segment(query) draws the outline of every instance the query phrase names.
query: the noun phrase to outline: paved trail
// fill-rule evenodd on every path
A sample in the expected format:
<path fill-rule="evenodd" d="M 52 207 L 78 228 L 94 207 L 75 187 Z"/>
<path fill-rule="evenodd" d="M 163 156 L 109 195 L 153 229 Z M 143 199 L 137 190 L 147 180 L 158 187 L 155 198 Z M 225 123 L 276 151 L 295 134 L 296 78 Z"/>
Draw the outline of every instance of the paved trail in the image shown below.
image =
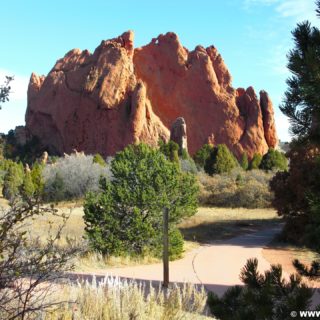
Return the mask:
<path fill-rule="evenodd" d="M 188 282 L 196 284 L 203 284 L 206 288 L 215 292 L 219 295 L 223 294 L 230 285 L 241 284 L 239 277 L 240 270 L 245 264 L 248 258 L 258 257 L 259 265 L 259 270 L 263 271 L 269 268 L 270 264 L 262 257 L 262 248 L 267 245 L 281 229 L 280 225 L 272 228 L 240 236 L 227 240 L 216 241 L 211 244 L 201 246 L 189 252 L 183 259 L 176 261 L 170 263 L 170 281 L 179 283 L 184 282 Z M 148 265 L 106 269 L 95 272 L 96 277 L 109 275 L 138 280 L 145 280 L 162 281 L 162 264 Z M 83 277 L 93 276 L 83 273 L 76 274 Z"/>

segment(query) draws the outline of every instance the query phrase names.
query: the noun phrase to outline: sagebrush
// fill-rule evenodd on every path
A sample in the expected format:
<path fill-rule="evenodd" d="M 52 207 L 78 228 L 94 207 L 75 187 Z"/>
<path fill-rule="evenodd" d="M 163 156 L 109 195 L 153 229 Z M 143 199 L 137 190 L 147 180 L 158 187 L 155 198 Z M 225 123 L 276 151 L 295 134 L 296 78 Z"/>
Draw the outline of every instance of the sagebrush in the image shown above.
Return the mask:
<path fill-rule="evenodd" d="M 271 207 L 271 202 L 273 198 L 273 194 L 269 188 L 269 182 L 273 175 L 272 171 L 268 173 L 261 170 L 257 170 L 245 171 L 239 168 L 237 168 L 230 173 L 210 176 L 204 173 L 199 173 L 198 178 L 200 185 L 200 196 L 199 201 L 201 205 L 224 207 L 264 208 Z"/>

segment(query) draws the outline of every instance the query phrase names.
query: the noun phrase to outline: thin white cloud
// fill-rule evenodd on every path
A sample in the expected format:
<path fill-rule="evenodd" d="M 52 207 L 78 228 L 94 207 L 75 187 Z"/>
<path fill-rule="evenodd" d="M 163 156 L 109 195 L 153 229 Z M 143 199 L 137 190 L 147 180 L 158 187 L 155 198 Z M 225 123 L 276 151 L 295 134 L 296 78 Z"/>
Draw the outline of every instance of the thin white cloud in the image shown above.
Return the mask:
<path fill-rule="evenodd" d="M 316 7 L 314 1 L 302 0 L 287 0 L 283 1 L 280 1 L 278 5 L 276 7 L 276 12 L 278 12 L 280 16 L 284 17 L 285 18 L 292 18 L 297 22 L 301 21 L 308 20 L 313 23 L 317 23 L 318 19 L 315 12 Z"/>
<path fill-rule="evenodd" d="M 319 22 L 315 12 L 316 6 L 315 1 L 309 0 L 244 0 L 243 4 L 245 9 L 250 10 L 257 6 L 273 6 L 275 11 L 279 17 L 285 18 L 292 19 L 296 22 L 308 20 L 314 24 Z"/>
<path fill-rule="evenodd" d="M 286 77 L 290 76 L 290 72 L 287 67 L 288 59 L 287 60 L 287 55 L 292 46 L 289 44 L 282 43 L 277 45 L 271 49 L 270 50 L 270 57 L 266 62 L 270 67 L 270 71 L 275 75 Z"/>

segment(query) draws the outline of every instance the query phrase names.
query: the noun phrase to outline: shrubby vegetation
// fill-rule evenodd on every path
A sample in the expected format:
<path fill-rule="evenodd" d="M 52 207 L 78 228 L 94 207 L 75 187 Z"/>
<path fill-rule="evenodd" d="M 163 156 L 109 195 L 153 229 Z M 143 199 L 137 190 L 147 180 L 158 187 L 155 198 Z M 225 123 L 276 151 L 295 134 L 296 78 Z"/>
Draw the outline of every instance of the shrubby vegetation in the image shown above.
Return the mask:
<path fill-rule="evenodd" d="M 135 282 L 131 282 L 121 281 L 117 278 L 106 278 L 98 284 L 94 281 L 91 283 L 86 282 L 76 286 L 72 286 L 68 291 L 68 300 L 76 301 L 75 305 L 66 303 L 65 307 L 61 306 L 57 311 L 44 318 L 44 320 L 58 320 L 83 319 L 98 320 L 96 319 L 129 320 L 133 319 L 142 320 L 170 320 L 179 320 L 210 319 L 201 315 L 205 314 L 206 300 L 206 293 L 203 287 L 199 288 L 193 285 L 187 284 L 180 286 L 175 285 L 167 292 L 163 291 L 160 286 L 158 289 L 148 285 L 142 285 Z"/>
<path fill-rule="evenodd" d="M 161 255 L 162 250 L 163 208 L 168 208 L 170 225 L 169 240 L 171 244 L 171 258 L 178 257 L 182 251 L 182 237 L 176 225 L 183 217 L 190 216 L 196 212 L 197 204 L 198 188 L 195 177 L 191 174 L 182 172 L 177 164 L 166 159 L 163 153 L 144 144 L 127 146 L 122 152 L 117 153 L 111 164 L 112 180 L 102 179 L 100 185 L 100 193 L 89 193 L 85 201 L 84 208 L 85 230 L 90 243 L 93 248 L 107 255 L 140 254 L 149 253 L 155 255 Z"/>
<path fill-rule="evenodd" d="M 234 156 L 230 151 L 226 145 L 222 144 L 220 144 L 213 148 L 210 153 L 209 157 L 205 162 L 205 167 L 204 165 L 205 172 L 209 174 L 209 175 L 225 173 L 230 173 L 232 169 L 233 169 L 238 166 L 238 162 Z"/>
<path fill-rule="evenodd" d="M 249 162 L 248 157 L 246 152 L 244 153 L 243 154 L 240 161 L 240 165 L 242 168 L 242 169 L 246 171 L 247 169 L 248 171 L 249 166 Z"/>
<path fill-rule="evenodd" d="M 6 172 L 3 179 L 3 188 L 2 192 L 4 197 L 9 200 L 10 200 L 18 196 L 21 187 L 23 183 L 24 177 L 24 168 L 22 164 L 20 163 L 16 163 L 12 161 L 8 161 L 2 166 L 5 167 L 5 172 Z"/>
<path fill-rule="evenodd" d="M 42 215 L 58 215 L 57 211 L 51 207 L 43 207 L 37 200 L 30 198 L 26 201 L 18 195 L 11 202 L 10 208 L 6 209 L 0 208 L 0 282 L 1 286 L 0 305 L 0 319 L 36 319 L 47 309 L 51 309 L 56 306 L 62 301 L 61 297 L 53 298 L 52 294 L 54 291 L 55 281 L 61 280 L 65 277 L 64 272 L 72 270 L 72 265 L 71 260 L 78 251 L 76 247 L 69 246 L 65 248 L 58 247 L 57 243 L 61 235 L 64 224 L 63 222 L 56 233 L 49 232 L 46 241 L 41 241 L 27 232 L 28 221 Z M 63 215 L 60 216 L 65 223 L 67 217 Z"/>
<path fill-rule="evenodd" d="M 284 171 L 288 169 L 288 162 L 286 157 L 284 154 L 277 150 L 270 148 L 268 152 L 262 157 L 262 160 L 259 167 L 264 170 L 277 170 Z"/>
<path fill-rule="evenodd" d="M 224 174 L 209 176 L 203 173 L 199 173 L 198 176 L 200 184 L 200 202 L 202 205 L 224 207 L 234 207 L 257 208 L 261 208 L 270 207 L 273 196 L 272 192 L 269 189 L 269 180 L 273 177 L 273 173 L 268 173 L 261 170 L 257 170 L 245 171 L 240 168 L 236 168 L 228 174 Z"/>
<path fill-rule="evenodd" d="M 109 180 L 111 179 L 111 175 L 109 167 L 102 163 L 101 159 L 99 160 L 90 155 L 78 154 L 73 154 L 57 159 L 55 163 L 46 165 L 43 170 L 44 188 L 45 199 L 48 201 L 57 201 L 75 199 L 84 197 L 86 193 L 91 191 L 96 192 L 99 190 L 99 181 L 101 176 Z"/>
<path fill-rule="evenodd" d="M 40 199 L 42 197 L 43 191 L 42 167 L 43 166 L 36 162 L 33 166 L 32 170 L 28 169 L 26 171 L 21 162 L 17 163 L 11 160 L 2 160 L 0 163 L 0 186 L 2 186 L 2 194 L 6 199 L 11 200 L 15 198 L 20 195 L 26 199 L 29 197 Z"/>
<path fill-rule="evenodd" d="M 173 141 L 171 141 L 171 140 L 167 143 L 161 140 L 159 140 L 159 151 L 164 154 L 166 158 L 172 162 L 180 163 L 179 162 L 179 145 Z"/>
<path fill-rule="evenodd" d="M 194 160 L 199 169 L 203 169 L 205 166 L 206 162 L 209 158 L 214 148 L 213 145 L 209 144 L 204 144 L 196 153 L 194 156 Z"/>
<path fill-rule="evenodd" d="M 185 172 L 188 172 L 193 174 L 197 174 L 198 172 L 197 167 L 193 159 L 189 156 L 188 157 L 184 159 L 182 158 L 179 159 L 180 165 L 181 170 Z"/>
<path fill-rule="evenodd" d="M 282 278 L 282 269 L 280 265 L 273 266 L 263 274 L 259 273 L 258 268 L 258 259 L 249 259 L 244 267 L 241 271 L 240 278 L 244 285 L 231 287 L 220 299 L 215 293 L 209 293 L 208 302 L 211 311 L 213 315 L 222 320 L 273 319 L 279 320 L 292 319 L 291 311 L 306 310 L 310 307 L 313 293 L 313 289 L 308 288 L 301 280 L 300 276 L 291 275 L 288 281 Z"/>
<path fill-rule="evenodd" d="M 106 167 L 107 165 L 106 161 L 103 158 L 99 153 L 98 153 L 94 155 L 93 159 L 93 163 L 96 163 L 102 166 L 102 167 Z"/>
<path fill-rule="evenodd" d="M 262 160 L 262 156 L 260 154 L 256 153 L 253 156 L 253 157 L 250 163 L 249 164 L 249 168 L 250 170 L 259 169 L 260 167 L 261 162 Z"/>

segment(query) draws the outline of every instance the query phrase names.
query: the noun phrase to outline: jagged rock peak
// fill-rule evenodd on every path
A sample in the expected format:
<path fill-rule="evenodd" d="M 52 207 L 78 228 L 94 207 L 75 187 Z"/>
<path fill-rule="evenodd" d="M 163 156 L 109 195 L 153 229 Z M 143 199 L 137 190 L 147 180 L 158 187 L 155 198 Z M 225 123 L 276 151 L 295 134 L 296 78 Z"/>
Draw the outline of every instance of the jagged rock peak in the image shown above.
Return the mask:
<path fill-rule="evenodd" d="M 128 144 L 143 141 L 156 146 L 159 139 L 169 140 L 170 128 L 177 118 L 182 117 L 187 125 L 188 150 L 192 155 L 205 143 L 225 143 L 239 158 L 245 151 L 250 158 L 255 153 L 265 154 L 269 148 L 278 145 L 272 103 L 267 94 L 262 90 L 259 100 L 252 87 L 237 90 L 232 87 L 232 77 L 224 61 L 214 46 L 206 48 L 199 46 L 190 51 L 181 44 L 177 35 L 171 32 L 159 36 L 143 47 L 134 49 L 134 35 L 131 30 L 114 39 L 102 41 L 92 54 L 86 50 L 73 49 L 57 62 L 46 77 L 31 75 L 28 91 L 28 103 L 26 115 L 26 124 L 29 134 L 38 137 L 47 150 L 58 154 L 69 153 L 74 149 L 82 150 L 88 153 L 100 153 L 105 156 L 113 154 Z"/>

